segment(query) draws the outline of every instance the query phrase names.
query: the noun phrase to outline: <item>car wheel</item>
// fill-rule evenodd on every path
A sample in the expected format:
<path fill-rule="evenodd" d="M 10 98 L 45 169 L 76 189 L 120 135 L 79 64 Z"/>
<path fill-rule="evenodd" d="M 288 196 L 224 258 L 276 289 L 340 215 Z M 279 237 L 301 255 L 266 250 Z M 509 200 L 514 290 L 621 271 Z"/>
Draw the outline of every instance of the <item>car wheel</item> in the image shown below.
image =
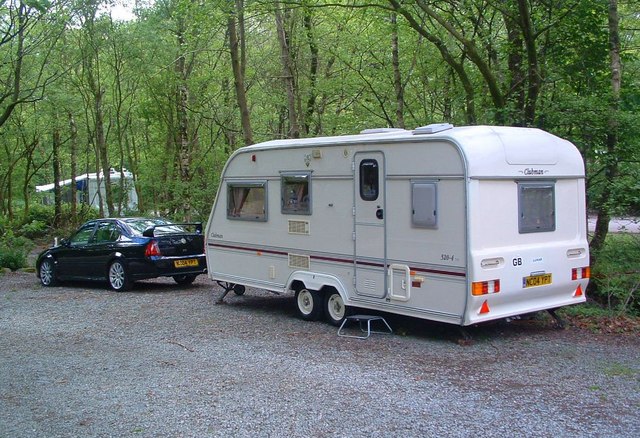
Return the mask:
<path fill-rule="evenodd" d="M 55 269 L 54 264 L 52 260 L 46 259 L 41 264 L 39 270 L 39 277 L 42 285 L 46 287 L 55 286 L 58 282 L 56 278 Z"/>
<path fill-rule="evenodd" d="M 128 274 L 124 265 L 121 261 L 117 260 L 112 262 L 109 268 L 108 275 L 108 279 L 110 287 L 114 290 L 119 292 L 125 291 L 131 288 L 132 283 L 129 278 Z"/>
<path fill-rule="evenodd" d="M 303 320 L 312 321 L 319 320 L 322 316 L 322 301 L 320 292 L 313 290 L 301 289 L 296 291 L 295 298 L 298 314 Z"/>
<path fill-rule="evenodd" d="M 174 281 L 178 284 L 181 285 L 188 285 L 193 283 L 197 276 L 198 275 L 190 274 L 183 274 L 181 275 L 177 275 L 173 276 Z"/>
<path fill-rule="evenodd" d="M 325 314 L 327 321 L 331 324 L 335 326 L 340 326 L 348 314 L 348 308 L 345 304 L 340 294 L 334 289 L 330 291 L 326 294 L 325 301 Z"/>

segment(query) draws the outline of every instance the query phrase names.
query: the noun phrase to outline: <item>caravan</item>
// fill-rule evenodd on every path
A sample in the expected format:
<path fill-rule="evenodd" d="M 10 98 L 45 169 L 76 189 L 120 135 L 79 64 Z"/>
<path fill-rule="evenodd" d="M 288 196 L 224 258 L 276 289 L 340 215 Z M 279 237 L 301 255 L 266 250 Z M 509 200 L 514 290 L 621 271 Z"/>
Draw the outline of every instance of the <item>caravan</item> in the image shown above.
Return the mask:
<path fill-rule="evenodd" d="M 464 326 L 584 302 L 590 270 L 586 225 L 584 165 L 578 150 L 569 142 L 538 129 L 488 126 L 457 127 L 447 124 L 436 124 L 414 129 L 370 129 L 358 135 L 271 141 L 238 149 L 227 161 L 206 229 L 207 275 L 228 290 L 244 293 L 244 285 L 294 295 L 299 315 L 308 321 L 324 318 L 338 326 L 353 306 Z"/>

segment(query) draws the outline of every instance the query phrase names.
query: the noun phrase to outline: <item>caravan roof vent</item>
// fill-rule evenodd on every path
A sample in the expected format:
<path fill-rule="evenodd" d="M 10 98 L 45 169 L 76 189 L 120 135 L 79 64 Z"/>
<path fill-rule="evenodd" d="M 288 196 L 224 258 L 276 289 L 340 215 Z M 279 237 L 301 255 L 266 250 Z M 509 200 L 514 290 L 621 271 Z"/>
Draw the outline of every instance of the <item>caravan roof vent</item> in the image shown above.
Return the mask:
<path fill-rule="evenodd" d="M 360 134 L 369 134 L 388 133 L 405 131 L 405 129 L 399 128 L 373 128 L 369 129 L 365 129 L 360 132 Z"/>
<path fill-rule="evenodd" d="M 414 135 L 427 134 L 431 134 L 447 130 L 453 128 L 453 125 L 449 123 L 440 123 L 438 124 L 432 124 L 416 128 L 413 132 Z"/>

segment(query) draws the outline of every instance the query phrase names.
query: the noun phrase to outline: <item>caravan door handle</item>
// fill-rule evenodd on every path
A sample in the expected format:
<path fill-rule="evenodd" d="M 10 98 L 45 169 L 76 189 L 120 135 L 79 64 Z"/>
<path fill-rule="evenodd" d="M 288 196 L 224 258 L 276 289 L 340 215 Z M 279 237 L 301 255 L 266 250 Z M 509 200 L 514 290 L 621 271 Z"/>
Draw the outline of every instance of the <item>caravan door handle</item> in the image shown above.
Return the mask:
<path fill-rule="evenodd" d="M 377 219 L 378 219 L 382 220 L 384 216 L 383 210 L 382 208 L 378 208 L 376 211 L 376 215 Z"/>

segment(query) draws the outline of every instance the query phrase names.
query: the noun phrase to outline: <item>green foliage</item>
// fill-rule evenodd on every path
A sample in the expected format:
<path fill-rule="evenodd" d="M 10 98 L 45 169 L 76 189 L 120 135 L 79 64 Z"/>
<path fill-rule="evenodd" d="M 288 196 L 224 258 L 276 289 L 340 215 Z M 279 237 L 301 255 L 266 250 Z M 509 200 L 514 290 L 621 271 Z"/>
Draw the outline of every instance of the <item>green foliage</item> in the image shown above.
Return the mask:
<path fill-rule="evenodd" d="M 18 270 L 27 266 L 27 258 L 30 251 L 33 247 L 33 242 L 25 237 L 15 236 L 12 231 L 6 231 L 0 238 L 0 268 L 7 268 L 13 270 Z"/>
<path fill-rule="evenodd" d="M 621 234 L 610 234 L 602 250 L 597 255 L 597 263 L 592 269 L 591 279 L 593 283 L 590 296 L 607 310 L 612 312 L 638 314 L 640 313 L 640 268 L 638 262 L 640 258 L 640 236 L 631 234 Z"/>

